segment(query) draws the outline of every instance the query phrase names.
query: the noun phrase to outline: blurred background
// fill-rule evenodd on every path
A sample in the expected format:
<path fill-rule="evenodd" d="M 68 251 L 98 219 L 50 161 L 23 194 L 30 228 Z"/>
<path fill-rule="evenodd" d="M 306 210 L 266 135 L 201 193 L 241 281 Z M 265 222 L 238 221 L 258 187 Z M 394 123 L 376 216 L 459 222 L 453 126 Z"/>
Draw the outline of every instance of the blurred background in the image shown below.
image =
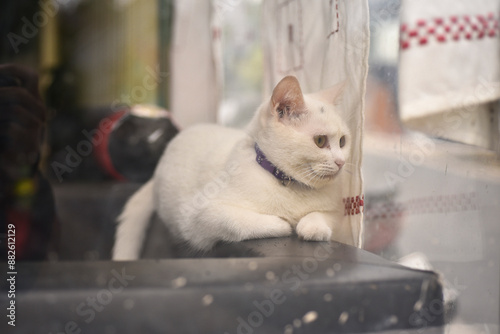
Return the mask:
<path fill-rule="evenodd" d="M 92 260 L 109 258 L 114 230 L 114 221 L 126 198 L 143 182 L 149 178 L 165 145 L 180 129 L 193 123 L 192 113 L 203 120 L 235 127 L 245 127 L 263 98 L 264 63 L 261 42 L 262 0 L 231 0 L 200 3 L 200 7 L 212 6 L 205 18 L 211 30 L 175 31 L 175 25 L 194 25 L 182 16 L 176 22 L 174 14 L 185 12 L 185 3 L 165 0 L 39 0 L 2 1 L 0 8 L 0 63 L 20 63 L 37 70 L 40 76 L 40 89 L 50 114 L 42 156 L 41 167 L 53 187 L 58 217 L 61 223 L 61 250 L 57 257 L 69 260 Z M 423 118 L 402 117 L 401 86 L 409 81 L 402 71 L 414 61 L 405 55 L 401 45 L 403 9 L 399 0 L 370 0 L 370 67 L 365 100 L 365 123 L 363 163 L 365 203 L 364 209 L 365 249 L 393 261 L 419 252 L 419 259 L 427 259 L 434 269 L 441 273 L 458 298 L 454 328 L 465 333 L 497 333 L 500 313 L 499 302 L 500 280 L 500 179 L 498 99 L 478 100 L 464 111 L 448 110 Z M 172 92 L 192 82 L 211 87 L 209 91 L 195 90 L 192 96 L 177 98 L 192 101 L 191 113 L 181 112 Z M 498 42 L 498 10 L 491 21 L 492 41 Z M 209 48 L 213 57 L 186 59 L 184 51 L 192 53 L 198 49 L 203 56 Z M 198 65 L 180 73 L 171 63 L 192 66 Z M 207 101 L 205 110 L 199 110 L 196 99 Z M 459 76 L 464 68 L 454 67 L 449 70 Z M 92 149 L 86 150 L 82 141 L 92 142 Z M 435 83 L 442 77 L 427 73 Z M 435 61 L 421 56 L 418 63 Z M 67 160 L 75 162 L 68 170 Z M 493 56 L 499 59 L 500 47 Z M 477 65 L 471 61 L 472 74 Z M 173 44 L 179 52 L 171 53 Z"/>

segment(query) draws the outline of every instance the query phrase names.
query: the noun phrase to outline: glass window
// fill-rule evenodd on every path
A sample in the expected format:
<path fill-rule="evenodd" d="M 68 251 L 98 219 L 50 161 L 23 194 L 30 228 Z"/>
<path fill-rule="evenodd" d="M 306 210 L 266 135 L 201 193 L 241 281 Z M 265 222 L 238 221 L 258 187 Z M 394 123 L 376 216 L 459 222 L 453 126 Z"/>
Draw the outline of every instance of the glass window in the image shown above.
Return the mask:
<path fill-rule="evenodd" d="M 10 262 L 8 250 L 15 250 L 15 262 L 25 263 L 35 276 L 54 263 L 62 263 L 81 280 L 60 282 L 80 294 L 91 284 L 106 285 L 112 276 L 126 286 L 128 276 L 110 262 L 116 230 L 116 221 L 128 199 L 152 176 L 168 143 L 182 130 L 201 120 L 243 130 L 265 97 L 266 61 L 263 49 L 263 0 L 172 1 L 98 0 L 4 0 L 0 5 L 0 139 L 2 258 Z M 426 11 L 418 1 L 390 0 L 369 0 L 370 55 L 364 107 L 363 152 L 363 194 L 354 194 L 363 208 L 363 249 L 383 259 L 411 267 L 437 271 L 443 284 L 444 304 L 434 305 L 440 317 L 446 310 L 447 331 L 461 333 L 498 333 L 500 306 L 500 229 L 498 223 L 500 190 L 499 53 L 499 5 L 485 0 L 468 14 L 465 2 L 451 10 L 425 0 Z M 144 258 L 177 258 L 201 256 L 181 250 L 161 225 L 161 218 L 155 215 L 145 237 Z M 64 322 L 66 332 L 77 332 L 79 324 L 92 322 L 99 309 L 85 306 Z M 280 324 L 280 329 L 289 334 L 318 318 L 317 310 L 310 310 L 303 318 Z M 254 257 L 230 247 L 205 257 Z M 173 285 L 184 287 L 191 267 L 179 266 Z M 230 269 L 201 262 L 196 264 L 215 276 Z M 260 268 L 250 260 L 250 277 L 244 289 L 267 289 L 266 285 L 255 287 L 250 278 Z M 124 311 L 145 306 L 131 298 L 121 300 Z M 115 333 L 120 318 L 107 314 L 108 333 Z M 274 1 L 278 7 L 297 2 L 306 11 L 309 1 Z M 203 295 L 200 303 L 207 307 L 217 302 L 210 293 Z M 279 271 L 265 271 L 266 282 L 275 282 Z M 336 323 L 348 323 L 349 313 L 342 312 Z M 345 4 L 342 0 L 328 0 L 331 9 Z M 140 260 L 135 265 L 145 269 L 155 264 Z M 299 33 L 290 27 L 286 36 L 291 40 Z M 15 247 L 8 242 L 13 230 L 16 235 Z M 254 329 L 245 319 L 237 325 Z M 332 294 L 322 294 L 323 301 L 332 301 Z M 332 268 L 325 272 L 330 279 L 337 272 Z M 34 284 L 33 294 L 46 294 Z M 274 306 L 283 298 L 276 292 Z M 224 179 L 227 175 L 214 175 L 215 181 Z M 98 290 L 96 298 L 108 301 Z M 385 321 L 399 321 L 388 314 Z M 285 253 L 291 249 L 284 247 L 276 251 Z M 161 284 L 152 279 L 143 284 Z M 470 83 L 471 91 L 460 90 Z M 45 324 L 48 333 L 56 328 Z M 98 277 L 85 275 L 87 270 Z"/>

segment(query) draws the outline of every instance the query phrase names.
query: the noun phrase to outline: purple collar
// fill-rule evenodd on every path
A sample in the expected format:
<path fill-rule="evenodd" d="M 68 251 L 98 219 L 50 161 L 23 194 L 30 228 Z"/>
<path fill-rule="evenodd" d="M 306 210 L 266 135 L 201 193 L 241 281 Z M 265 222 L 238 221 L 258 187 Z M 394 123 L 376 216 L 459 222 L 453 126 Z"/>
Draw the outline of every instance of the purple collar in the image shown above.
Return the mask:
<path fill-rule="evenodd" d="M 273 175 L 279 180 L 280 180 L 282 184 L 286 186 L 295 180 L 280 170 L 269 161 L 256 143 L 255 144 L 256 160 L 260 166 L 269 172 Z"/>

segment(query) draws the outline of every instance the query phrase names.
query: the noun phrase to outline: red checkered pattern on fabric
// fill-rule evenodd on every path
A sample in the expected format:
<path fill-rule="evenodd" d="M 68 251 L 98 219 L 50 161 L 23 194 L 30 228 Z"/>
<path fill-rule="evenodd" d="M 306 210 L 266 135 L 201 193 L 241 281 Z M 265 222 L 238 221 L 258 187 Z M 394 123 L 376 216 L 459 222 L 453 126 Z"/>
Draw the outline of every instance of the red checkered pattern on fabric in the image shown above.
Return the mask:
<path fill-rule="evenodd" d="M 386 221 L 387 220 L 400 219 L 405 213 L 405 206 L 403 203 L 385 202 L 381 202 L 374 205 L 367 205 L 365 208 L 364 217 L 366 222 L 372 222 L 380 220 Z"/>
<path fill-rule="evenodd" d="M 477 210 L 476 193 L 461 193 L 463 194 L 443 195 L 411 199 L 405 203 L 405 208 L 408 214 L 416 215 L 416 214 L 439 213 L 445 213 L 467 211 L 473 211 Z"/>
<path fill-rule="evenodd" d="M 359 214 L 363 212 L 364 200 L 364 195 L 359 195 L 361 196 L 349 197 L 343 198 L 344 208 L 345 208 L 344 215 L 346 216 Z"/>
<path fill-rule="evenodd" d="M 478 211 L 476 193 L 460 193 L 462 194 L 442 195 L 416 198 L 403 202 L 383 202 L 372 205 L 367 205 L 364 212 L 365 221 L 370 221 L 398 219 L 405 215 L 415 215 L 437 213 L 444 213 L 470 211 Z"/>
<path fill-rule="evenodd" d="M 499 16 L 492 12 L 485 15 L 474 15 L 452 16 L 445 18 L 439 17 L 432 19 L 423 19 L 410 23 L 402 23 L 400 29 L 400 46 L 403 51 L 413 47 L 425 46 L 431 43 L 440 43 L 457 42 L 463 40 L 480 40 L 486 38 L 495 38 L 499 36 Z"/>

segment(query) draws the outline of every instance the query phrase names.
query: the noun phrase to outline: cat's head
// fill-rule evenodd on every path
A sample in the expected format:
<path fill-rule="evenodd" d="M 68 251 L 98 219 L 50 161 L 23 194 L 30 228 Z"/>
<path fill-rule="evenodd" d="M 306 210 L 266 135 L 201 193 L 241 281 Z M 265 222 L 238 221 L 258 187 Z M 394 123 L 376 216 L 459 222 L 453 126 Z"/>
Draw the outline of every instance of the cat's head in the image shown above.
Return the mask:
<path fill-rule="evenodd" d="M 269 102 L 262 105 L 257 116 L 258 124 L 258 130 L 255 134 L 255 140 L 270 162 L 297 181 L 312 188 L 318 188 L 324 186 L 333 180 L 339 173 L 349 158 L 351 139 L 350 131 L 340 115 L 339 110 L 344 84 L 342 83 L 317 93 L 303 95 L 298 80 L 292 76 L 287 76 L 278 83 Z"/>

